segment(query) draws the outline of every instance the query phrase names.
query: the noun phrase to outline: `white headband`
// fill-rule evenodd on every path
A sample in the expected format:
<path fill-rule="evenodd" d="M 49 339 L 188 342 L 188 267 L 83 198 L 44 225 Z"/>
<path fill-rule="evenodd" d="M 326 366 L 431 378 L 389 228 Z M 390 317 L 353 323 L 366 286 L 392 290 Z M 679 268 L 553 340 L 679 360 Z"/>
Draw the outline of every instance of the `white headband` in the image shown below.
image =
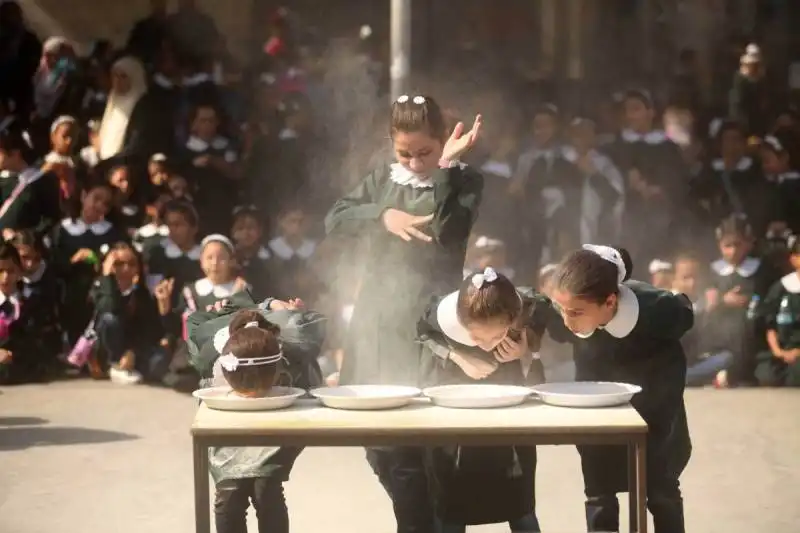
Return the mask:
<path fill-rule="evenodd" d="M 201 248 L 205 248 L 209 244 L 215 242 L 221 243 L 228 248 L 231 253 L 235 253 L 235 248 L 233 244 L 229 238 L 221 234 L 211 234 L 202 239 L 201 244 Z"/>
<path fill-rule="evenodd" d="M 486 236 L 481 236 L 476 239 L 474 244 L 475 248 L 495 248 L 504 246 L 504 242 L 501 240 L 493 238 Z"/>
<path fill-rule="evenodd" d="M 75 118 L 71 116 L 66 115 L 62 115 L 55 119 L 52 124 L 50 131 L 51 134 L 55 132 L 57 128 L 64 124 L 76 124 L 77 122 Z"/>
<path fill-rule="evenodd" d="M 618 273 L 618 284 L 621 284 L 625 280 L 627 273 L 624 261 L 619 251 L 611 247 L 600 245 L 585 244 L 581 247 L 586 250 L 594 252 L 605 260 L 616 265 Z"/>
<path fill-rule="evenodd" d="M 670 271 L 673 269 L 673 265 L 666 261 L 659 259 L 653 259 L 649 265 L 649 274 L 655 274 L 659 272 Z"/>
<path fill-rule="evenodd" d="M 490 283 L 496 281 L 498 276 L 495 270 L 491 267 L 486 267 L 482 273 L 477 273 L 472 276 L 471 281 L 472 285 L 476 288 L 479 289 L 483 287 L 486 282 Z"/>

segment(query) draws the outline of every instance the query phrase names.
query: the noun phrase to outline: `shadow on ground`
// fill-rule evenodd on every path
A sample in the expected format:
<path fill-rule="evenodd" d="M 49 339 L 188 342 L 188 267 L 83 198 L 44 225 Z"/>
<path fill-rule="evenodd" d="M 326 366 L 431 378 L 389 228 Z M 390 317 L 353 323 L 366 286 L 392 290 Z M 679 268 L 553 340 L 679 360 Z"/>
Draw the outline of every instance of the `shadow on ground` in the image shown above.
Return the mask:
<path fill-rule="evenodd" d="M 4 428 L 18 426 L 40 426 L 48 423 L 48 420 L 37 417 L 0 417 L 0 428 Z"/>
<path fill-rule="evenodd" d="M 135 435 L 112 431 L 75 427 L 21 427 L 0 427 L 0 451 L 18 450 L 40 446 L 52 446 L 82 444 L 92 444 L 132 440 L 140 438 Z M 0 426 L 4 425 L 4 419 L 0 419 Z"/>

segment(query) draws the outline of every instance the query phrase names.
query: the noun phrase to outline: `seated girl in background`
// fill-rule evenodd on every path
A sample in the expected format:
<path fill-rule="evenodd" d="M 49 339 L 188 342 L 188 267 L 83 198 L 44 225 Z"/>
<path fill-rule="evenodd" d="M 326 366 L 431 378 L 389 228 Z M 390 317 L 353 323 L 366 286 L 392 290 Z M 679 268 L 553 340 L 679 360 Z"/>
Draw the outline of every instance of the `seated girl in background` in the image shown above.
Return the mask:
<path fill-rule="evenodd" d="M 650 284 L 657 288 L 665 290 L 671 290 L 674 271 L 673 264 L 662 259 L 654 259 L 649 263 Z"/>
<path fill-rule="evenodd" d="M 19 283 L 22 277 L 22 264 L 18 251 L 9 243 L 0 241 L 0 384 L 16 384 L 42 381 L 49 378 L 57 353 L 49 352 L 40 331 L 43 324 L 43 304 L 34 297 L 28 298 L 19 289 Z"/>
<path fill-rule="evenodd" d="M 23 230 L 15 233 L 12 243 L 19 253 L 22 267 L 22 294 L 26 300 L 35 300 L 39 319 L 37 324 L 38 330 L 37 334 L 40 338 L 46 354 L 52 356 L 55 365 L 55 356 L 62 352 L 63 344 L 58 305 L 64 290 L 64 281 L 58 277 L 54 270 L 45 259 L 47 252 L 41 239 L 31 230 Z"/>
<path fill-rule="evenodd" d="M 234 393 L 251 398 L 266 395 L 272 386 L 278 384 L 307 388 L 318 386 L 322 381 L 316 361 L 325 337 L 325 318 L 318 314 L 300 309 L 292 303 L 269 299 L 258 305 L 244 292 L 226 301 L 220 302 L 211 310 L 194 313 L 189 320 L 189 346 L 193 364 L 203 376 L 214 375 L 213 385 L 229 385 Z M 283 482 L 287 481 L 294 462 L 302 448 L 221 447 L 209 449 L 210 470 L 216 484 L 215 516 L 217 532 L 222 533 L 246 533 L 246 511 L 251 500 L 256 511 L 260 530 L 275 533 L 289 533 L 289 520 L 283 492 Z"/>
<path fill-rule="evenodd" d="M 260 300 L 272 295 L 277 295 L 279 282 L 272 254 L 267 247 L 263 246 L 263 220 L 255 205 L 237 206 L 233 212 L 233 222 L 231 232 L 231 236 L 236 248 L 237 263 L 241 274 L 251 285 L 254 298 Z"/>
<path fill-rule="evenodd" d="M 434 383 L 439 384 L 472 383 L 476 382 L 515 385 L 543 382 L 543 374 L 540 363 L 533 352 L 538 351 L 537 338 L 527 332 L 528 323 L 533 317 L 537 302 L 532 291 L 519 292 L 508 278 L 487 267 L 483 272 L 470 275 L 463 281 L 459 290 L 434 301 L 428 308 L 418 325 L 419 337 L 427 353 L 435 362 Z M 536 460 L 536 447 L 499 447 L 469 448 L 455 446 L 429 449 L 428 458 L 431 489 L 438 517 L 443 522 L 442 533 L 463 533 L 468 525 L 508 522 L 512 532 L 539 532 L 540 528 L 536 517 L 534 496 Z M 546 305 L 544 299 L 539 299 L 539 306 Z"/>
<path fill-rule="evenodd" d="M 122 242 L 114 245 L 103 260 L 102 274 L 95 283 L 91 293 L 96 315 L 94 326 L 98 342 L 97 348 L 102 349 L 110 366 L 109 375 L 112 382 L 120 384 L 135 384 L 143 381 L 157 383 L 165 376 L 169 363 L 168 353 L 161 345 L 164 331 L 156 300 L 143 282 L 143 272 L 141 258 L 130 244 Z"/>
<path fill-rule="evenodd" d="M 754 384 L 755 356 L 763 342 L 763 331 L 756 315 L 747 312 L 750 306 L 756 307 L 778 276 L 769 264 L 753 254 L 755 240 L 750 223 L 740 216 L 732 215 L 721 222 L 716 232 L 721 258 L 711 264 L 711 282 L 706 294 L 706 321 L 703 334 L 707 339 L 709 351 L 730 350 L 734 359 L 728 371 L 717 376 L 718 386 Z"/>
<path fill-rule="evenodd" d="M 756 377 L 760 385 L 769 386 L 783 386 L 796 387 L 800 386 L 800 239 L 792 236 L 789 243 L 790 253 L 790 261 L 794 271 L 786 275 L 771 287 L 762 305 L 760 313 L 765 319 L 767 331 L 766 338 L 770 350 L 759 353 L 757 357 Z"/>
<path fill-rule="evenodd" d="M 603 246 L 585 245 L 582 249 L 567 255 L 553 275 L 552 313 L 546 328 L 556 341 L 572 343 L 575 353 L 577 381 L 606 381 L 631 383 L 642 387 L 642 391 L 633 397 L 631 403 L 648 425 L 647 444 L 647 506 L 653 516 L 656 533 L 683 533 L 685 529 L 679 478 L 691 455 L 691 445 L 683 398 L 686 375 L 686 359 L 680 339 L 693 325 L 694 317 L 691 304 L 685 296 L 661 290 L 643 282 L 631 281 L 632 263 L 626 251 Z M 616 493 L 628 491 L 626 447 L 622 446 L 577 446 L 581 457 L 586 499 L 586 518 L 589 531 L 619 531 L 619 506 Z M 641 526 L 647 517 L 641 516 L 637 518 Z"/>

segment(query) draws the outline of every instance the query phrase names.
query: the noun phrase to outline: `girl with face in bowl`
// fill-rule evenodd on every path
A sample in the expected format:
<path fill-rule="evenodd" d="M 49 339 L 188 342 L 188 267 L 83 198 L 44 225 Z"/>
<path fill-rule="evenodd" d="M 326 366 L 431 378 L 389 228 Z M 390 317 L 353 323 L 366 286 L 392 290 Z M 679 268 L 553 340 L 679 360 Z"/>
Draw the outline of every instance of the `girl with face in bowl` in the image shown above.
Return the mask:
<path fill-rule="evenodd" d="M 647 450 L 647 507 L 653 516 L 656 533 L 683 533 L 685 529 L 679 478 L 691 455 L 691 445 L 683 399 L 686 375 L 686 356 L 679 340 L 693 325 L 694 316 L 691 303 L 685 295 L 673 293 L 630 278 L 633 266 L 627 251 L 606 246 L 584 245 L 582 249 L 572 252 L 559 265 L 553 275 L 552 314 L 556 319 L 547 321 L 547 330 L 555 340 L 573 344 L 577 381 L 623 382 L 642 386 L 642 391 L 633 397 L 631 403 L 648 425 Z M 626 449 L 622 446 L 577 446 L 581 457 L 586 499 L 586 515 L 588 531 L 619 531 L 619 508 L 616 493 L 628 491 Z"/>

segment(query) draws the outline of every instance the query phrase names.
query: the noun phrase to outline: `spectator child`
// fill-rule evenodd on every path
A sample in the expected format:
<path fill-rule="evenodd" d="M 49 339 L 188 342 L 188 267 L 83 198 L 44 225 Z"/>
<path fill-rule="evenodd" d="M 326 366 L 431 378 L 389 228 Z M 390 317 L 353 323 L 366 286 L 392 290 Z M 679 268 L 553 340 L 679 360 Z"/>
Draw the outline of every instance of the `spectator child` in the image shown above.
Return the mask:
<path fill-rule="evenodd" d="M 131 245 L 123 242 L 114 245 L 103 260 L 101 276 L 95 282 L 91 293 L 96 315 L 94 326 L 98 341 L 97 347 L 103 351 L 110 365 L 109 376 L 114 384 L 134 384 L 142 381 L 159 382 L 166 373 L 169 362 L 168 355 L 161 343 L 163 329 L 156 301 L 143 282 L 143 270 L 140 256 Z"/>
<path fill-rule="evenodd" d="M 768 349 L 758 354 L 757 359 L 756 375 L 759 384 L 766 386 L 781 386 L 796 387 L 800 386 L 800 240 L 795 237 L 790 241 L 790 261 L 794 271 L 784 276 L 771 287 L 764 301 L 761 312 L 765 319 L 767 331 L 766 336 Z"/>
<path fill-rule="evenodd" d="M 78 186 L 76 171 L 76 164 L 72 154 L 76 148 L 79 131 L 76 120 L 70 116 L 61 116 L 54 121 L 50 130 L 51 151 L 45 156 L 42 171 L 54 173 L 58 178 L 62 201 L 70 201 L 76 193 Z"/>
<path fill-rule="evenodd" d="M 650 282 L 654 287 L 665 290 L 670 290 L 672 287 L 673 269 L 673 265 L 669 262 L 659 259 L 653 259 L 649 265 L 649 273 L 651 277 L 651 281 Z"/>
<path fill-rule="evenodd" d="M 272 256 L 268 248 L 262 245 L 263 231 L 263 222 L 257 209 L 253 206 L 240 206 L 233 211 L 233 223 L 231 235 L 236 248 L 237 263 L 243 276 L 253 287 L 252 293 L 254 298 L 259 301 L 269 296 L 278 294 L 278 287 L 279 281 L 276 277 L 277 274 Z"/>
<path fill-rule="evenodd" d="M 307 237 L 308 231 L 308 218 L 305 209 L 298 205 L 289 205 L 283 209 L 278 218 L 278 226 L 279 234 L 268 243 L 269 250 L 274 256 L 279 273 L 282 277 L 287 275 L 299 265 L 306 263 L 317 248 L 317 242 Z"/>

